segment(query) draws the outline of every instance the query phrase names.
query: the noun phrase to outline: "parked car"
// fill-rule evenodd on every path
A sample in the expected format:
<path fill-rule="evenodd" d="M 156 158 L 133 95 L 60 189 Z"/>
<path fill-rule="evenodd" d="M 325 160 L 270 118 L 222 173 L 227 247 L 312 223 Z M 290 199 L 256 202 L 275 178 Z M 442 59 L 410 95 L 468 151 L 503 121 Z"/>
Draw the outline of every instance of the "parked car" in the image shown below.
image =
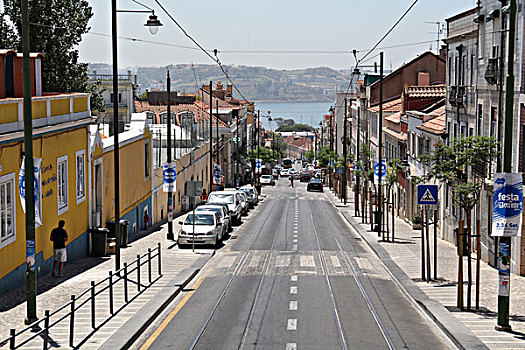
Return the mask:
<path fill-rule="evenodd" d="M 323 190 L 323 184 L 320 178 L 311 178 L 308 183 L 307 186 L 307 191 L 310 191 L 317 190 L 322 192 Z"/>
<path fill-rule="evenodd" d="M 249 208 L 249 204 L 247 196 L 245 192 L 243 191 L 237 190 L 236 193 L 240 195 L 241 204 L 242 208 L 242 213 L 246 215 L 247 215 Z"/>
<path fill-rule="evenodd" d="M 242 208 L 240 195 L 238 193 L 230 191 L 216 191 L 209 194 L 208 197 L 207 204 L 219 203 L 223 203 L 228 205 L 228 209 L 232 217 L 232 223 L 241 223 Z"/>
<path fill-rule="evenodd" d="M 309 182 L 311 178 L 311 176 L 309 172 L 302 172 L 300 176 L 300 182 Z"/>
<path fill-rule="evenodd" d="M 270 175 L 262 175 L 260 178 L 260 183 L 263 185 L 275 185 L 275 182 L 272 176 Z"/>
<path fill-rule="evenodd" d="M 282 169 L 280 173 L 281 178 L 282 177 L 286 177 L 290 175 L 290 170 L 288 169 Z"/>
<path fill-rule="evenodd" d="M 223 225 L 223 235 L 227 235 L 225 234 L 230 231 L 231 227 L 231 221 L 230 216 L 227 209 L 225 209 L 223 205 L 222 205 L 205 204 L 200 206 L 195 209 L 195 212 L 212 211 L 217 213 L 221 222 Z M 221 241 L 223 238 L 225 237 L 221 237 Z"/>
<path fill-rule="evenodd" d="M 232 216 L 230 212 L 227 204 L 225 203 L 216 203 L 210 204 L 206 203 L 203 205 L 210 205 L 224 208 L 224 211 L 227 217 L 229 218 L 230 228 L 231 230 L 231 226 L 233 222 Z"/>
<path fill-rule="evenodd" d="M 202 212 L 189 214 L 184 222 L 178 222 L 181 226 L 177 241 L 179 246 L 180 247 L 195 243 L 196 244 L 210 244 L 217 246 L 221 241 L 223 234 L 223 226 L 216 212 L 208 211 L 202 211 Z"/>
<path fill-rule="evenodd" d="M 251 186 L 244 186 L 240 188 L 240 190 L 245 192 L 248 196 L 248 199 L 253 207 L 258 204 L 258 194 L 256 190 L 256 189 Z"/>

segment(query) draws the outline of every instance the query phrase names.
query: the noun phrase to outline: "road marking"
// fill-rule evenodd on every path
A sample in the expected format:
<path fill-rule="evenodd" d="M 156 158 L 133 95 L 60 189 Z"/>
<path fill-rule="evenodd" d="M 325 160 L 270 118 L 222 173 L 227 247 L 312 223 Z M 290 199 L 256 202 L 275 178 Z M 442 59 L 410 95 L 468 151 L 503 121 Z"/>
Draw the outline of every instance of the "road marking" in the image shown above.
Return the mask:
<path fill-rule="evenodd" d="M 288 266 L 289 266 L 291 257 L 286 255 L 284 256 L 277 256 L 275 266 L 281 267 Z"/>
<path fill-rule="evenodd" d="M 218 263 L 217 267 L 220 268 L 224 268 L 233 266 L 234 263 L 237 257 L 238 256 L 225 256 L 227 257 L 223 257 L 223 259 Z"/>
<path fill-rule="evenodd" d="M 292 246 L 292 250 L 295 251 L 299 250 L 298 249 L 298 248 L 297 244 L 293 244 Z"/>
<path fill-rule="evenodd" d="M 298 276 L 296 275 L 291 275 L 291 278 L 290 278 L 292 282 L 296 282 L 298 280 Z"/>
<path fill-rule="evenodd" d="M 291 286 L 290 289 L 290 294 L 297 294 L 298 290 L 298 287 L 296 286 Z"/>
<path fill-rule="evenodd" d="M 293 230 L 293 233 L 298 233 L 298 230 Z"/>
<path fill-rule="evenodd" d="M 286 346 L 286 350 L 297 350 L 297 344 L 295 343 L 287 343 Z"/>
<path fill-rule="evenodd" d="M 204 279 L 204 276 L 201 276 L 196 282 L 192 289 L 187 294 L 171 313 L 164 320 L 161 324 L 155 331 L 142 346 L 140 350 L 148 349 L 157 338 L 180 310 L 191 297 L 193 294 L 199 287 Z"/>
<path fill-rule="evenodd" d="M 298 309 L 298 301 L 290 301 L 289 304 L 289 310 L 293 311 L 297 311 Z"/>
<path fill-rule="evenodd" d="M 304 256 L 305 255 L 301 256 L 300 257 L 300 266 L 303 267 L 315 267 L 315 264 L 314 257 L 310 255 Z"/>
<path fill-rule="evenodd" d="M 296 243 L 299 241 L 297 239 L 292 239 L 294 240 L 291 242 Z"/>
<path fill-rule="evenodd" d="M 340 268 L 342 267 L 339 259 L 337 256 L 331 256 L 332 264 L 334 268 Z"/>
<path fill-rule="evenodd" d="M 298 236 L 299 235 L 295 234 L 294 233 L 293 238 L 297 238 Z"/>
<path fill-rule="evenodd" d="M 365 258 L 362 258 L 356 257 L 354 258 L 358 265 L 362 270 L 366 270 L 369 271 L 373 270 L 373 268 L 369 260 Z"/>
<path fill-rule="evenodd" d="M 250 260 L 248 264 L 248 267 L 253 268 L 255 268 L 259 266 L 259 263 L 261 259 L 261 256 L 259 255 L 253 255 Z"/>
<path fill-rule="evenodd" d="M 288 319 L 287 331 L 288 330 L 293 330 L 293 331 L 297 330 L 297 319 Z"/>

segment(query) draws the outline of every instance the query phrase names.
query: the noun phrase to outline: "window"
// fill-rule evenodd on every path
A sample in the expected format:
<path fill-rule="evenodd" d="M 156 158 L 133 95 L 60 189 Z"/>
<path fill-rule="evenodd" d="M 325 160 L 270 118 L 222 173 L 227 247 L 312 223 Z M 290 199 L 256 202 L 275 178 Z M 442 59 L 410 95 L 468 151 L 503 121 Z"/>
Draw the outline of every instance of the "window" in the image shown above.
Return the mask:
<path fill-rule="evenodd" d="M 57 203 L 58 215 L 60 215 L 68 210 L 68 160 L 67 155 L 57 158 Z"/>
<path fill-rule="evenodd" d="M 0 249 L 16 240 L 16 220 L 15 215 L 16 213 L 14 205 L 15 201 L 14 195 L 15 191 L 14 184 L 15 186 L 15 173 L 11 173 L 0 177 Z"/>
<path fill-rule="evenodd" d="M 483 106 L 482 104 L 478 104 L 478 118 L 477 131 L 477 135 L 481 135 L 482 134 L 482 130 L 483 112 Z"/>
<path fill-rule="evenodd" d="M 84 201 L 86 197 L 85 192 L 85 150 L 81 150 L 76 152 L 76 192 L 77 204 L 78 204 Z"/>
<path fill-rule="evenodd" d="M 145 147 L 144 152 L 145 150 L 144 157 L 145 155 L 145 160 L 144 167 L 145 165 L 145 170 L 144 175 L 145 173 L 145 179 L 148 179 L 150 175 L 150 162 L 149 143 L 149 139 L 145 139 Z"/>

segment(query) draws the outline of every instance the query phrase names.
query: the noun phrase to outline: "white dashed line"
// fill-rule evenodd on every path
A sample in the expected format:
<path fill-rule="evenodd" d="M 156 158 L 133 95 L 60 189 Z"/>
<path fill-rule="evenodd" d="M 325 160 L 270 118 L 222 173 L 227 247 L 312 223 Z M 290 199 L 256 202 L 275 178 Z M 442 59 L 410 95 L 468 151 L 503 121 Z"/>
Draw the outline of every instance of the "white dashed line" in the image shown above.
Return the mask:
<path fill-rule="evenodd" d="M 299 235 L 295 234 L 294 233 L 293 238 L 297 238 L 298 236 Z"/>
<path fill-rule="evenodd" d="M 296 233 L 298 233 L 298 230 L 293 230 L 294 235 Z"/>
<path fill-rule="evenodd" d="M 297 350 L 297 344 L 295 343 L 287 343 L 286 346 L 286 350 Z"/>
<path fill-rule="evenodd" d="M 298 301 L 290 301 L 289 304 L 289 310 L 292 311 L 297 311 L 298 309 Z"/>
<path fill-rule="evenodd" d="M 298 280 L 298 276 L 296 275 L 291 275 L 290 281 L 291 280 L 292 282 L 296 282 Z"/>
<path fill-rule="evenodd" d="M 292 250 L 295 251 L 299 250 L 298 249 L 298 248 L 297 244 L 293 244 L 292 246 Z"/>
<path fill-rule="evenodd" d="M 299 241 L 297 239 L 292 239 L 294 240 L 291 242 L 296 243 Z"/>
<path fill-rule="evenodd" d="M 296 286 L 291 286 L 290 289 L 290 294 L 297 294 L 298 290 L 298 287 Z"/>
<path fill-rule="evenodd" d="M 297 330 L 297 319 L 288 319 L 287 331 L 288 330 L 293 331 Z"/>

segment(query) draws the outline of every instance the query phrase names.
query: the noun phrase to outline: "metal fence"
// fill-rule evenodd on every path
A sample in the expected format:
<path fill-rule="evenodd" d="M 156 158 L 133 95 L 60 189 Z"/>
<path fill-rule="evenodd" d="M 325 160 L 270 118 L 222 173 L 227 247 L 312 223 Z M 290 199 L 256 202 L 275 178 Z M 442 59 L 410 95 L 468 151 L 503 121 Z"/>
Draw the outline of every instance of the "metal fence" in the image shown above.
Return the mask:
<path fill-rule="evenodd" d="M 8 344 L 10 349 L 17 349 L 32 342 L 38 341 L 37 337 L 42 339 L 42 349 L 48 349 L 49 343 L 55 341 L 49 335 L 51 329 L 69 319 L 68 343 L 71 348 L 78 347 L 86 341 L 88 337 L 142 293 L 162 276 L 161 263 L 161 246 L 159 242 L 156 248 L 148 248 L 148 252 L 142 255 L 137 255 L 136 259 L 129 263 L 124 263 L 124 267 L 115 272 L 109 271 L 109 276 L 99 282 L 91 281 L 91 286 L 79 295 L 71 295 L 71 300 L 54 311 L 46 310 L 44 318 L 38 320 L 19 331 L 10 328 L 10 337 L 0 341 L 0 347 Z M 86 334 L 80 334 L 81 342 L 75 345 L 75 319 L 75 315 L 84 314 L 88 311 L 91 331 Z M 97 315 L 96 304 L 108 302 L 108 313 Z M 120 302 L 115 300 L 116 287 L 123 298 Z M 147 283 L 141 274 L 147 273 Z M 136 285 L 136 290 L 132 287 L 128 284 Z M 158 271 L 153 279 L 154 270 Z M 31 347 L 37 346 L 33 342 Z"/>

